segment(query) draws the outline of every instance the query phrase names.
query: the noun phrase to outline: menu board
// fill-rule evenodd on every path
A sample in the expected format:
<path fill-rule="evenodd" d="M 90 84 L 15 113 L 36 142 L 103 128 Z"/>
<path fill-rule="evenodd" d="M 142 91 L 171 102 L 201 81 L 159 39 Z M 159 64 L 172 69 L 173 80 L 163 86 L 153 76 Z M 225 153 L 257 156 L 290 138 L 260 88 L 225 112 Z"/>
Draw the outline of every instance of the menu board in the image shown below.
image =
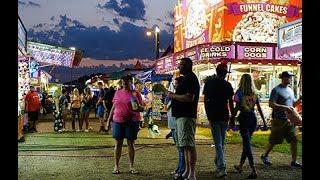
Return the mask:
<path fill-rule="evenodd" d="M 237 47 L 238 55 L 238 59 L 269 59 L 269 60 L 273 59 L 273 47 L 259 46 L 246 46 L 238 45 Z"/>
<path fill-rule="evenodd" d="M 75 55 L 75 50 L 49 45 L 34 42 L 28 41 L 28 51 L 33 57 L 36 61 L 51 64 L 62 66 L 72 67 L 73 60 Z"/>
<path fill-rule="evenodd" d="M 291 47 L 295 45 L 301 45 L 302 43 L 302 18 L 291 23 L 286 24 L 283 26 L 279 28 L 278 35 L 278 47 L 280 48 Z"/>
<path fill-rule="evenodd" d="M 178 52 L 196 45 L 205 43 L 230 41 L 239 42 L 277 43 L 278 39 L 278 28 L 282 25 L 288 22 L 291 22 L 302 17 L 302 0 L 181 0 L 181 3 L 176 6 L 174 10 L 174 52 Z"/>

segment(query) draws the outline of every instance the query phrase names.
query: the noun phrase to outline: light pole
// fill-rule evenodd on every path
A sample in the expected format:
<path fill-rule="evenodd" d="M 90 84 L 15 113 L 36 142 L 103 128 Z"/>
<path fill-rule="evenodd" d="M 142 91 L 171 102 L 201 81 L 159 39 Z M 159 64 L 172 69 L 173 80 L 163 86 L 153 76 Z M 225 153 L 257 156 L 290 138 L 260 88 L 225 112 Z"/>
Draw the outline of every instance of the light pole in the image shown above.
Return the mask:
<path fill-rule="evenodd" d="M 160 58 L 159 57 L 159 47 L 160 41 L 159 34 L 160 30 L 156 25 L 154 32 L 151 31 L 147 31 L 146 34 L 147 36 L 151 36 L 152 34 L 153 32 L 155 36 L 155 49 L 156 59 Z"/>

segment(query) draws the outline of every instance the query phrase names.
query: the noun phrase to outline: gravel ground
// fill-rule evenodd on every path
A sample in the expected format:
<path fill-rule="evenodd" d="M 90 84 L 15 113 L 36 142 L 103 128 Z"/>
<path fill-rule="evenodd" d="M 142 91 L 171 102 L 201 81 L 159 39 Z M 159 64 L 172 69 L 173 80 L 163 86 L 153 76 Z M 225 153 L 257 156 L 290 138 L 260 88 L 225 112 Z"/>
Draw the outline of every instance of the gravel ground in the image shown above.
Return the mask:
<path fill-rule="evenodd" d="M 123 156 L 120 162 L 120 166 L 123 173 L 120 175 L 114 175 L 110 172 L 113 170 L 113 140 L 110 135 L 100 135 L 95 132 L 86 133 L 82 132 L 78 133 L 66 133 L 60 134 L 52 133 L 53 126 L 53 122 L 42 122 L 38 124 L 38 133 L 31 134 L 27 134 L 25 143 L 19 143 L 18 162 L 18 175 L 19 179 L 171 179 L 170 172 L 174 170 L 177 160 L 177 154 L 175 146 L 172 143 L 172 139 L 163 139 L 168 130 L 163 130 L 160 136 L 153 139 L 147 137 L 148 132 L 144 129 L 140 132 L 136 147 L 135 168 L 139 171 L 139 175 L 132 175 L 128 173 L 127 156 L 127 150 L 125 146 L 122 152 Z M 258 173 L 258 179 L 302 179 L 302 169 L 291 169 L 289 165 L 291 159 L 290 155 L 276 152 L 270 152 L 270 161 L 274 164 L 269 167 L 264 166 L 259 157 L 263 150 L 259 148 L 253 148 L 254 156 Z M 215 168 L 213 164 L 215 152 L 213 147 L 211 147 L 212 140 L 199 135 L 197 138 L 197 152 L 198 158 L 196 167 L 197 175 L 197 179 L 213 179 L 214 169 Z M 226 159 L 228 176 L 224 179 L 245 179 L 249 173 L 249 168 L 247 161 L 243 173 L 239 174 L 233 169 L 233 165 L 238 163 L 242 148 L 240 144 L 226 144 Z M 98 120 L 92 120 L 91 125 L 96 131 L 99 127 Z M 301 162 L 301 156 L 297 159 Z"/>

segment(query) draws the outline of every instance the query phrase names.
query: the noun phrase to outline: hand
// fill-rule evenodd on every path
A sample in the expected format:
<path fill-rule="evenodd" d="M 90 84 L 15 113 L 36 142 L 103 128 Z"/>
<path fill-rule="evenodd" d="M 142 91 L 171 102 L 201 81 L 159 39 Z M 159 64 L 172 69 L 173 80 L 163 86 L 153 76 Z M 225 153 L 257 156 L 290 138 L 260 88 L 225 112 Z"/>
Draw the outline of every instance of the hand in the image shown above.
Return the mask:
<path fill-rule="evenodd" d="M 268 129 L 267 125 L 265 123 L 262 129 L 262 131 L 267 131 Z"/>
<path fill-rule="evenodd" d="M 173 92 L 167 91 L 167 96 L 172 99 L 173 99 L 174 92 L 173 94 Z"/>

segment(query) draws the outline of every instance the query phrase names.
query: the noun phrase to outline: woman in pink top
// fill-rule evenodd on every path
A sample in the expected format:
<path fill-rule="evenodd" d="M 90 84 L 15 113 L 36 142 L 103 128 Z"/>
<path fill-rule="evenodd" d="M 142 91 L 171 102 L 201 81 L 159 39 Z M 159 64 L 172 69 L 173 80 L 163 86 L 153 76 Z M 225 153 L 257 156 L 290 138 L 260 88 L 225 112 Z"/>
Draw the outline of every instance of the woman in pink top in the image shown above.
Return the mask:
<path fill-rule="evenodd" d="M 125 76 L 121 78 L 122 89 L 116 91 L 113 100 L 113 106 L 111 109 L 108 119 L 109 123 L 112 119 L 112 133 L 115 140 L 115 147 L 114 151 L 115 157 L 115 166 L 112 174 L 120 174 L 119 165 L 119 161 L 121 156 L 121 152 L 123 143 L 123 139 L 125 138 L 127 139 L 129 160 L 129 172 L 133 174 L 139 173 L 133 168 L 134 156 L 135 155 L 134 148 L 134 142 L 137 138 L 137 134 L 139 130 L 139 120 L 141 119 L 140 112 L 144 110 L 144 105 L 142 99 L 141 94 L 132 88 L 132 76 Z"/>

